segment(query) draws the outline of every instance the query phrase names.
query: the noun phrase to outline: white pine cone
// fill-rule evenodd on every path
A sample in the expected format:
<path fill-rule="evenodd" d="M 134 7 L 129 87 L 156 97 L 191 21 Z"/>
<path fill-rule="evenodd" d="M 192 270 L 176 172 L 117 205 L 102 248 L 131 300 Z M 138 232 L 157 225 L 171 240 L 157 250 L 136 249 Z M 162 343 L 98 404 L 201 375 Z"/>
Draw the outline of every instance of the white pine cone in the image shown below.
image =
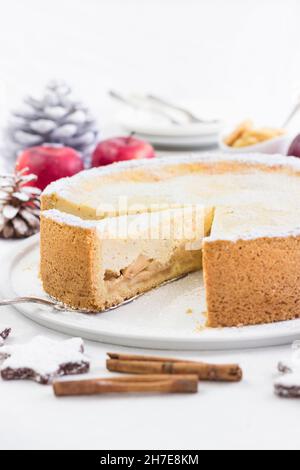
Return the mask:
<path fill-rule="evenodd" d="M 30 96 L 25 98 L 23 108 L 12 113 L 11 121 L 6 132 L 10 156 L 15 159 L 19 151 L 29 147 L 45 144 L 59 144 L 71 147 L 81 153 L 86 164 L 88 164 L 91 154 L 98 140 L 98 131 L 96 122 L 85 105 L 71 98 L 71 88 L 63 82 L 53 81 L 48 84 L 43 97 L 39 100 Z"/>

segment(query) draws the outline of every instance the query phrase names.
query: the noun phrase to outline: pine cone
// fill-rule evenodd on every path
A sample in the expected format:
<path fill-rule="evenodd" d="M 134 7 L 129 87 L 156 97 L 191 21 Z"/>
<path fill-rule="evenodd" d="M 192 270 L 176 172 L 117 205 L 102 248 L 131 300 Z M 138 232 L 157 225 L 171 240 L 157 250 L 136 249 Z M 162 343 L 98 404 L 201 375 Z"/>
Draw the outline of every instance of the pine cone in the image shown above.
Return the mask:
<path fill-rule="evenodd" d="M 63 82 L 53 81 L 48 84 L 43 98 L 39 100 L 30 96 L 24 99 L 25 106 L 22 110 L 13 112 L 12 116 L 12 120 L 7 130 L 7 137 L 12 147 L 12 155 L 15 159 L 20 150 L 30 147 L 43 144 L 60 144 L 71 147 L 81 153 L 86 163 L 87 163 L 98 139 L 98 132 L 95 120 L 90 114 L 87 108 L 81 103 L 73 99 L 71 95 L 71 88 Z"/>
<path fill-rule="evenodd" d="M 28 186 L 29 183 L 36 180 L 36 175 L 26 175 L 27 168 L 12 175 L 0 175 L 0 237 L 5 239 L 12 238 L 23 238 L 28 237 L 39 231 L 40 222 L 39 218 L 40 214 L 40 197 L 41 191 L 35 187 Z"/>

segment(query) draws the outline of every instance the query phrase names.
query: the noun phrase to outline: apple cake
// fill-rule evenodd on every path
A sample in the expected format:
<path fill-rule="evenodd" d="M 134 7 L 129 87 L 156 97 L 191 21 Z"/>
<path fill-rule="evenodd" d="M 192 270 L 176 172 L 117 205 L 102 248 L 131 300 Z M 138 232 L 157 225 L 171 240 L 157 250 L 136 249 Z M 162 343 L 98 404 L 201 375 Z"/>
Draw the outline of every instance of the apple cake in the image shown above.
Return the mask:
<path fill-rule="evenodd" d="M 41 277 L 45 291 L 51 296 L 71 307 L 92 312 L 102 311 L 175 278 L 203 268 L 207 299 L 208 327 L 257 324 L 295 318 L 300 314 L 300 300 L 298 250 L 300 227 L 297 215 L 300 211 L 300 161 L 292 157 L 253 155 L 234 156 L 214 154 L 203 154 L 190 157 L 183 156 L 116 164 L 108 167 L 93 169 L 51 184 L 42 194 L 41 241 Z"/>

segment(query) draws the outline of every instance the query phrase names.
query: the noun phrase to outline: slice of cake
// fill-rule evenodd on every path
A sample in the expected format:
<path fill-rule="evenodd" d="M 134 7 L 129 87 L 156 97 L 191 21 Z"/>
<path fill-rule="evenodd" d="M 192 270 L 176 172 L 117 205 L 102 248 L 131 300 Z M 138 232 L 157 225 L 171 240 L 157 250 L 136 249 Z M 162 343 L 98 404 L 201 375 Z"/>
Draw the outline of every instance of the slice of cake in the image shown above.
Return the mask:
<path fill-rule="evenodd" d="M 214 210 L 193 206 L 184 208 L 131 216 L 124 216 L 95 221 L 85 221 L 75 216 L 52 210 L 43 212 L 41 219 L 41 274 L 44 290 L 53 297 L 74 308 L 92 311 L 102 311 L 162 284 L 167 281 L 200 269 L 202 265 L 202 239 L 209 234 Z"/>
<path fill-rule="evenodd" d="M 300 317 L 300 212 L 276 211 L 257 207 L 231 208 L 220 207 L 216 209 L 210 237 L 205 240 L 203 251 L 203 266 L 207 300 L 208 326 L 215 327 L 246 325 L 275 322 Z"/>

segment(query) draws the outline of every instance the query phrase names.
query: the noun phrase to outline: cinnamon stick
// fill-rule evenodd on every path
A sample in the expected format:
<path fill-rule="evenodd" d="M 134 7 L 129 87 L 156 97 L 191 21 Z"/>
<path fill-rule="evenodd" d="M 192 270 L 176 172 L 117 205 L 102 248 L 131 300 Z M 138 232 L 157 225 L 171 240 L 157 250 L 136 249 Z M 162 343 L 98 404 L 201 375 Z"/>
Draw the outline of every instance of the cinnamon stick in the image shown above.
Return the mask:
<path fill-rule="evenodd" d="M 113 359 L 129 361 L 140 361 L 161 362 L 175 362 L 194 363 L 195 361 L 177 359 L 166 357 L 152 356 L 144 355 L 122 354 L 123 353 L 108 352 L 107 355 L 110 359 Z"/>
<path fill-rule="evenodd" d="M 170 375 L 159 375 L 134 376 L 92 379 L 87 380 L 65 381 L 57 381 L 53 383 L 53 389 L 56 396 L 72 396 L 93 395 L 111 393 L 145 393 L 149 392 L 162 393 L 196 393 L 198 390 L 198 379 L 197 375 L 179 375 L 175 377 Z"/>
<path fill-rule="evenodd" d="M 131 357 L 126 355 L 127 359 L 122 359 L 125 356 L 119 355 L 120 359 L 107 359 L 107 369 L 114 372 L 142 374 L 197 374 L 199 380 L 210 381 L 233 382 L 241 381 L 243 374 L 241 368 L 235 364 L 227 364 L 219 365 L 188 361 L 156 357 L 154 361 L 152 356 L 138 356 L 138 360 L 135 355 L 134 359 L 128 359 Z M 112 356 L 110 352 L 109 356 Z"/>

